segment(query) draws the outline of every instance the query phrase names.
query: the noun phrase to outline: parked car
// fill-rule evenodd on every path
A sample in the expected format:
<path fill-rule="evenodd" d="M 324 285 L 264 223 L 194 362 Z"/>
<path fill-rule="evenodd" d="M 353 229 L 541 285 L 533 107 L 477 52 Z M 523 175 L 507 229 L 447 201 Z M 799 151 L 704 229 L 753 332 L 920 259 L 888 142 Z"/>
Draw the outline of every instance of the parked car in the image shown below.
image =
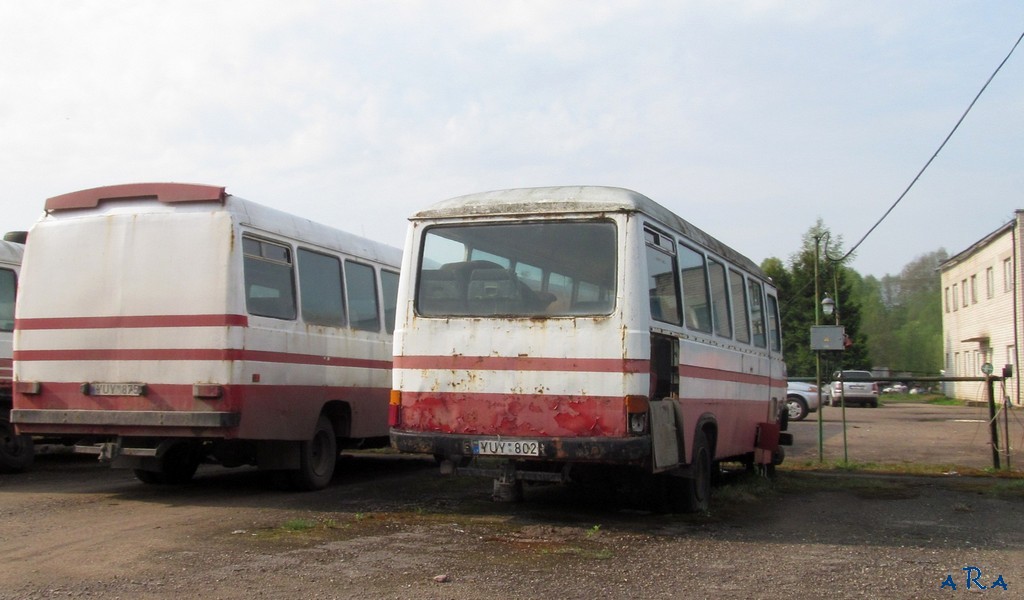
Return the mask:
<path fill-rule="evenodd" d="M 811 412 L 816 412 L 818 409 L 818 387 L 816 384 L 793 381 L 787 382 L 787 408 L 789 420 L 794 421 L 803 420 Z M 821 390 L 823 402 L 828 402 L 828 389 L 822 386 Z"/>
<path fill-rule="evenodd" d="M 836 406 L 844 402 L 848 404 L 857 404 L 874 407 L 878 407 L 879 386 L 876 382 L 872 381 L 873 377 L 869 371 L 859 370 L 843 370 L 842 375 L 842 381 L 840 382 L 840 371 L 833 372 L 833 381 L 830 386 L 831 405 Z"/>
<path fill-rule="evenodd" d="M 889 394 L 903 394 L 908 393 L 908 387 L 905 385 L 900 383 L 896 383 L 882 389 L 882 393 Z"/>

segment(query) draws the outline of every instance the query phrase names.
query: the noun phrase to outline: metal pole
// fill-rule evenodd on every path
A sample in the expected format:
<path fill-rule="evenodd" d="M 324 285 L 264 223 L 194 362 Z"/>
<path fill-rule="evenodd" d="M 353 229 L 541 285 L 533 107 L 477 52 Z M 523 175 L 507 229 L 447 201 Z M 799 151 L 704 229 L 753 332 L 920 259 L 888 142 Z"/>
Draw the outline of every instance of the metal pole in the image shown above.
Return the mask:
<path fill-rule="evenodd" d="M 844 465 L 848 464 L 848 452 L 847 427 L 845 397 L 845 393 L 843 393 L 843 399 L 841 412 L 842 418 L 843 440 L 843 447 Z M 838 273 L 838 263 L 833 262 L 832 265 L 834 279 L 835 309 L 835 325 L 840 326 L 839 308 Z M 842 375 L 842 367 L 840 367 L 840 379 Z M 845 333 L 843 342 L 845 347 Z M 842 388 L 845 390 L 845 383 Z"/>
<path fill-rule="evenodd" d="M 823 462 L 823 408 L 821 389 L 821 366 L 820 351 L 815 350 L 816 379 L 816 383 L 818 390 L 818 409 L 817 413 L 818 431 L 818 453 L 819 463 Z M 820 231 L 815 238 L 814 270 L 815 308 L 815 326 L 820 325 L 820 305 L 819 272 L 819 249 L 821 237 Z"/>
<path fill-rule="evenodd" d="M 998 444 L 998 424 L 996 420 L 996 415 L 994 393 L 994 378 L 990 376 L 986 378 L 986 383 L 988 398 L 990 422 L 989 421 L 992 450 L 993 464 L 994 469 L 1000 470 L 1000 462 Z"/>
<path fill-rule="evenodd" d="M 1005 379 L 1003 379 L 1001 387 L 1002 395 L 1004 401 L 1002 409 L 1004 412 L 1004 438 L 1006 446 L 1006 468 L 1009 472 L 1011 469 L 1011 454 L 1009 424 L 1009 417 L 1008 415 L 1010 407 L 1009 402 L 1009 397 L 1006 392 L 1005 385 Z"/>

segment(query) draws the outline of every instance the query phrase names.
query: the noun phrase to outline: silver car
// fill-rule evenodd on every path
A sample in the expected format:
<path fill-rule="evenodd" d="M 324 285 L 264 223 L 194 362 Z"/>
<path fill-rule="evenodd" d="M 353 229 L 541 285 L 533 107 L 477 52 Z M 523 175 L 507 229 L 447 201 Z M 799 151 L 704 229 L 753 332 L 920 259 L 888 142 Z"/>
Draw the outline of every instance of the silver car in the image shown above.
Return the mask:
<path fill-rule="evenodd" d="M 795 381 L 788 381 L 787 386 L 787 395 L 786 404 L 789 420 L 794 421 L 803 420 L 809 413 L 818 411 L 818 388 L 815 384 Z M 821 391 L 823 402 L 829 402 L 828 387 L 822 386 Z"/>
<path fill-rule="evenodd" d="M 861 370 L 843 370 L 842 375 L 842 382 L 839 381 L 840 371 L 833 372 L 833 381 L 831 385 L 831 405 L 835 406 L 844 402 L 848 404 L 859 404 L 863 406 L 869 406 L 874 408 L 878 406 L 879 387 L 878 383 L 872 381 L 873 376 L 869 371 Z"/>

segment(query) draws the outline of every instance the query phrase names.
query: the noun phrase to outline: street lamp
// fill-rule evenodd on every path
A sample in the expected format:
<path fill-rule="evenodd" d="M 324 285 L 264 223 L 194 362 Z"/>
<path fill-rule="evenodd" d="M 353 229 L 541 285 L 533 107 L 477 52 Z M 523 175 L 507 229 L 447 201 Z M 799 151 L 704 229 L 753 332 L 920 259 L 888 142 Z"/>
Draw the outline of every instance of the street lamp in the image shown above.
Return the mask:
<path fill-rule="evenodd" d="M 826 291 L 825 298 L 821 302 L 821 309 L 823 314 L 827 317 L 832 315 L 835 309 L 835 302 Z"/>

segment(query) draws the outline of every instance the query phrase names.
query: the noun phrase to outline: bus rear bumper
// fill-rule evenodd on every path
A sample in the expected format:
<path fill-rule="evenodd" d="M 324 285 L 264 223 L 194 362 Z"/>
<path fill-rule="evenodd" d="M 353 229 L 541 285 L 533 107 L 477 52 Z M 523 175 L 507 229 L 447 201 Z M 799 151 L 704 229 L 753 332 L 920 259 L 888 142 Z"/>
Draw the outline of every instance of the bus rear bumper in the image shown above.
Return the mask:
<path fill-rule="evenodd" d="M 593 437 L 568 438 L 560 437 L 534 437 L 530 438 L 412 432 L 391 429 L 391 445 L 400 452 L 430 454 L 440 459 L 486 458 L 549 462 L 589 462 L 610 464 L 637 465 L 645 464 L 651 456 L 651 436 L 641 436 L 621 438 Z M 536 453 L 526 444 L 537 443 Z"/>

